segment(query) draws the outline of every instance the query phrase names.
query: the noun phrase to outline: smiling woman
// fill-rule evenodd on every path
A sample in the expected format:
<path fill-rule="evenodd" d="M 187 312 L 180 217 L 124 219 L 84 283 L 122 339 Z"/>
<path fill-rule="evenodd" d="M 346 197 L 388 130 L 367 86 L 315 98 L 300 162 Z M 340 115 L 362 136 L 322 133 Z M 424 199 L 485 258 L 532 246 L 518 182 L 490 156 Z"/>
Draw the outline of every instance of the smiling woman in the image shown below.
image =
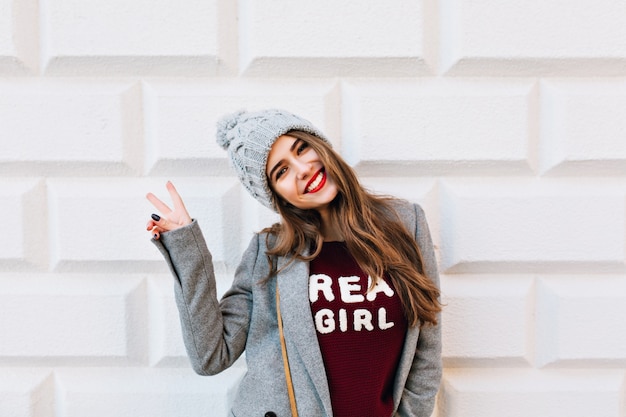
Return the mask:
<path fill-rule="evenodd" d="M 233 405 L 231 416 L 284 415 L 315 417 L 431 416 L 441 377 L 441 345 L 439 281 L 434 252 L 424 213 L 419 206 L 396 198 L 376 196 L 363 188 L 351 167 L 335 152 L 323 133 L 305 119 L 282 110 L 267 110 L 255 113 L 241 112 L 225 116 L 218 124 L 218 143 L 228 151 L 231 163 L 246 190 L 262 204 L 280 214 L 280 221 L 254 236 L 236 272 L 232 286 L 218 302 L 211 257 L 197 222 L 190 216 L 172 183 L 166 185 L 175 206 L 171 209 L 151 192 L 147 197 L 162 214 L 152 216 L 147 226 L 175 278 L 175 293 L 187 351 L 195 371 L 201 374 L 214 374 L 230 367 L 246 349 L 247 371 Z"/>
<path fill-rule="evenodd" d="M 337 194 L 337 188 L 333 179 L 328 177 L 323 163 L 315 150 L 310 147 L 308 143 L 303 140 L 287 134 L 279 137 L 273 145 L 268 155 L 267 170 L 271 188 L 283 201 L 303 210 L 311 209 L 320 213 L 325 222 L 330 220 L 327 208 Z"/>

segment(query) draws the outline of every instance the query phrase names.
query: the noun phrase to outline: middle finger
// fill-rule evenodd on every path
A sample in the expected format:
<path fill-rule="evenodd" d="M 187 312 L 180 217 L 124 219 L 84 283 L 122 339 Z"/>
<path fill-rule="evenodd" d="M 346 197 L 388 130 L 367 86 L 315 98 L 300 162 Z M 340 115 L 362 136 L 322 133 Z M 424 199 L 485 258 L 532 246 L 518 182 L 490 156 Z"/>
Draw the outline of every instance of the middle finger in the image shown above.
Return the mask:
<path fill-rule="evenodd" d="M 152 203 L 155 208 L 163 214 L 167 215 L 167 214 L 171 213 L 172 210 L 164 203 L 157 197 L 152 193 L 147 193 L 146 198 Z"/>

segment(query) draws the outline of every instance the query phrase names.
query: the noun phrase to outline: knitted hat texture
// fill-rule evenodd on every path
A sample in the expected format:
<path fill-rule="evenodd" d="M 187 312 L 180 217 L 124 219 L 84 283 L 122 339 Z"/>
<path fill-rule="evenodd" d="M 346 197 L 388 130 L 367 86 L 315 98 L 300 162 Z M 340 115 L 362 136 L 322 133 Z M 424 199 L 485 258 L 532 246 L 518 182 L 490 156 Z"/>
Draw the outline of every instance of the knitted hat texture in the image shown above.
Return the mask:
<path fill-rule="evenodd" d="M 330 144 L 328 140 L 323 133 L 307 120 L 286 111 L 278 109 L 270 109 L 256 112 L 239 111 L 222 117 L 217 124 L 217 143 L 228 152 L 231 164 L 235 170 L 241 183 L 254 198 L 265 206 L 276 211 L 275 203 L 267 180 L 266 169 L 268 154 L 276 139 L 292 130 L 303 131 L 314 135 Z"/>

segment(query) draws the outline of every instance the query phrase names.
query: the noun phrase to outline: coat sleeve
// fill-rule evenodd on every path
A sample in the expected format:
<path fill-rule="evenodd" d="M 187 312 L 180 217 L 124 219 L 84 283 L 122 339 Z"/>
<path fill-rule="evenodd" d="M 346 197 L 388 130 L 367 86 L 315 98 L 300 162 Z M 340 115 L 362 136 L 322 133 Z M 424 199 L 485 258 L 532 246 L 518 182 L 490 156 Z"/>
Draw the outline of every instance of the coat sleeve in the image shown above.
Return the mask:
<path fill-rule="evenodd" d="M 397 414 L 401 417 L 430 417 L 434 408 L 435 398 L 440 386 L 442 371 L 441 349 L 442 345 L 441 334 L 441 319 L 440 314 L 437 319 L 438 324 L 434 326 L 430 324 L 425 325 L 421 328 L 414 358 L 406 383 Z M 424 212 L 420 206 L 414 205 L 416 220 L 415 238 L 421 252 L 425 274 L 439 287 L 439 278 L 433 245 Z"/>
<path fill-rule="evenodd" d="M 211 253 L 208 249 L 198 223 L 194 220 L 190 225 L 162 234 L 160 240 L 152 240 L 164 257 L 174 277 L 175 297 L 179 313 L 185 346 L 194 371 L 202 375 L 211 375 L 219 373 L 233 364 L 245 349 L 252 308 L 252 282 L 259 252 L 259 236 L 255 235 L 238 266 L 232 286 L 224 295 L 221 301 L 217 300 L 215 277 Z"/>

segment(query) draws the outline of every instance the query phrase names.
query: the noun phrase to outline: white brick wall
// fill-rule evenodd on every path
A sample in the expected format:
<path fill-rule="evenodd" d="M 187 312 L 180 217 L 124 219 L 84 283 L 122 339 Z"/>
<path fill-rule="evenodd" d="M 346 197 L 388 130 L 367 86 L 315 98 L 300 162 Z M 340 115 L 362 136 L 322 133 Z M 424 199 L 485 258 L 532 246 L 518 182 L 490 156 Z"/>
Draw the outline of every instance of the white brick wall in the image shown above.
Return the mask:
<path fill-rule="evenodd" d="M 215 121 L 224 113 L 242 108 L 285 107 L 310 119 L 330 136 L 335 146 L 358 171 L 367 187 L 420 202 L 427 213 L 440 263 L 444 303 L 444 378 L 435 415 L 439 417 L 626 417 L 626 71 L 626 4 L 625 0 L 569 1 L 343 1 L 128 1 L 0 0 L 0 216 L 4 225 L 0 242 L 0 417 L 139 416 L 162 417 L 226 416 L 244 364 L 212 378 L 193 375 L 185 355 L 168 270 L 143 229 L 152 209 L 144 197 L 149 190 L 166 196 L 163 185 L 169 179 L 176 183 L 193 215 L 199 218 L 215 258 L 220 293 L 229 287 L 231 274 L 252 233 L 276 219 L 243 192 L 228 166 L 225 153 L 214 143 Z"/>

